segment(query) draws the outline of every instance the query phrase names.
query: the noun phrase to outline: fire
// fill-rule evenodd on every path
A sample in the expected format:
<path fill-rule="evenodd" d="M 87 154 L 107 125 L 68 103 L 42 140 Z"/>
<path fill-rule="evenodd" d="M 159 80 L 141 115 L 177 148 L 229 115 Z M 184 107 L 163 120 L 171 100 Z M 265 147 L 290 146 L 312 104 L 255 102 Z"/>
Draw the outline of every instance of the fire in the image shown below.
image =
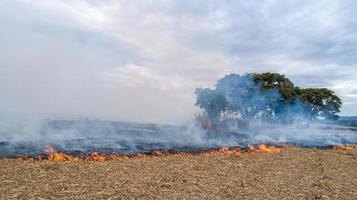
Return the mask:
<path fill-rule="evenodd" d="M 196 154 L 201 155 L 224 155 L 241 156 L 248 153 L 276 153 L 281 152 L 279 148 L 272 146 L 267 146 L 262 144 L 255 148 L 251 145 L 249 145 L 247 150 L 239 149 L 232 149 L 228 147 L 223 147 L 219 149 L 199 153 L 181 152 L 171 152 L 155 151 L 148 153 L 139 153 L 128 156 L 120 155 L 115 153 L 107 154 L 102 154 L 96 151 L 92 152 L 91 154 L 85 155 L 75 156 L 68 153 L 62 152 L 58 152 L 54 147 L 50 145 L 46 145 L 44 148 L 44 152 L 45 152 L 47 156 L 29 157 L 21 157 L 18 159 L 27 160 L 35 160 L 42 161 L 40 160 L 61 161 L 97 161 L 120 160 L 127 160 L 133 158 L 140 158 L 150 156 L 148 157 L 173 156 L 188 156 Z"/>
<path fill-rule="evenodd" d="M 186 156 L 195 155 L 196 153 L 182 152 L 173 152 L 155 151 L 148 153 L 139 153 L 128 156 L 116 154 L 117 153 L 106 154 L 102 154 L 96 151 L 86 155 L 75 156 L 68 153 L 61 152 L 57 152 L 55 148 L 49 144 L 44 147 L 44 151 L 47 156 L 29 157 L 21 157 L 18 159 L 27 160 L 35 160 L 42 161 L 40 160 L 61 161 L 97 161 L 120 160 L 127 160 L 133 158 L 151 157 L 172 156 Z M 220 149 L 197 153 L 196 154 L 201 155 L 225 155 L 240 156 L 252 153 L 265 153 L 272 154 L 281 152 L 281 150 L 289 147 L 284 147 L 268 146 L 265 144 L 261 144 L 256 147 L 252 145 L 248 145 L 247 149 L 244 149 L 224 147 L 220 148 Z M 338 150 L 350 150 L 357 149 L 357 145 L 342 145 L 340 146 L 335 146 L 331 149 Z"/>
<path fill-rule="evenodd" d="M 63 153 L 58 153 L 54 147 L 50 145 L 46 145 L 43 150 L 44 150 L 45 153 L 48 154 L 48 160 L 57 161 L 63 161 L 76 160 L 77 158 L 69 154 Z"/>
<path fill-rule="evenodd" d="M 243 155 L 243 151 L 239 149 L 230 149 L 227 147 L 223 147 L 217 150 L 214 150 L 203 153 L 205 155 L 211 155 L 215 154 L 228 155 L 239 156 Z"/>
<path fill-rule="evenodd" d="M 44 150 L 48 155 L 47 159 L 53 161 L 76 161 L 80 160 L 85 161 L 98 161 L 117 160 L 125 160 L 130 159 L 126 156 L 122 156 L 118 154 L 113 153 L 108 155 L 100 154 L 99 152 L 95 151 L 88 155 L 82 155 L 78 157 L 76 157 L 70 154 L 61 152 L 59 153 L 55 150 L 53 146 L 46 146 Z"/>
<path fill-rule="evenodd" d="M 340 146 L 334 146 L 333 149 L 336 150 L 342 150 L 347 151 L 355 149 L 357 149 L 357 145 L 342 145 Z"/>
<path fill-rule="evenodd" d="M 280 151 L 280 149 L 276 147 L 272 146 L 268 146 L 264 144 L 260 144 L 259 146 L 258 144 L 258 148 L 256 148 L 252 145 L 248 145 L 248 152 L 253 153 L 279 153 Z"/>
<path fill-rule="evenodd" d="M 44 150 L 47 156 L 27 157 L 21 157 L 18 159 L 27 160 L 35 160 L 39 161 L 43 160 L 58 161 L 97 161 L 120 160 L 126 160 L 134 158 L 150 157 L 173 156 L 191 156 L 196 154 L 201 155 L 225 155 L 240 156 L 253 153 L 265 153 L 272 154 L 281 152 L 282 149 L 289 148 L 289 146 L 278 147 L 274 146 L 268 146 L 265 144 L 261 144 L 256 147 L 252 145 L 248 145 L 247 149 L 244 149 L 224 147 L 214 150 L 199 153 L 181 152 L 173 152 L 155 151 L 148 153 L 139 153 L 128 156 L 116 154 L 117 153 L 106 154 L 102 154 L 96 151 L 86 155 L 75 156 L 68 153 L 61 152 L 57 152 L 55 148 L 50 145 L 45 145 Z M 357 145 L 343 145 L 331 147 L 336 150 L 343 150 L 345 151 L 350 150 L 357 149 Z"/>
<path fill-rule="evenodd" d="M 259 146 L 258 144 L 258 148 L 256 148 L 252 145 L 248 145 L 248 147 L 247 151 L 245 151 L 242 149 L 231 149 L 228 147 L 223 147 L 217 150 L 214 150 L 203 153 L 201 154 L 208 155 L 215 155 L 213 154 L 220 155 L 227 155 L 240 156 L 244 155 L 248 153 L 279 153 L 281 149 L 281 148 L 276 147 L 272 146 L 268 146 L 264 144 L 260 144 Z"/>
<path fill-rule="evenodd" d="M 81 155 L 77 157 L 72 155 L 68 153 L 61 152 L 57 152 L 55 148 L 51 145 L 46 145 L 43 150 L 47 155 L 47 157 L 38 157 L 37 160 L 44 160 L 46 159 L 52 161 L 98 161 L 119 160 L 128 160 L 129 158 L 128 156 L 120 155 L 115 153 L 107 154 L 109 155 L 98 153 L 100 152 L 94 151 L 88 155 Z M 173 154 L 177 155 L 181 155 L 185 154 L 180 152 L 178 153 L 167 153 L 158 151 L 154 151 L 149 154 L 145 154 L 139 153 L 131 155 L 130 158 L 138 158 L 148 156 L 158 156 L 173 155 Z M 20 159 L 29 160 L 34 160 L 37 158 L 28 158 L 24 157 Z"/>
<path fill-rule="evenodd" d="M 85 155 L 75 156 L 68 153 L 61 152 L 57 152 L 55 148 L 49 144 L 44 147 L 44 152 L 46 153 L 47 157 L 40 156 L 36 157 L 22 157 L 19 159 L 26 160 L 36 160 L 41 161 L 39 160 L 62 161 L 97 161 L 120 160 L 127 160 L 131 158 L 140 158 L 150 156 L 150 157 L 157 156 L 155 157 L 162 156 L 187 156 L 194 155 L 194 153 L 184 152 L 167 152 L 155 151 L 148 153 L 142 154 L 144 153 L 139 153 L 128 156 L 121 155 L 114 153 L 108 154 L 102 154 L 96 151 L 92 152 L 91 154 Z M 223 147 L 219 149 L 205 152 L 197 153 L 200 155 L 224 155 L 241 156 L 248 153 L 276 153 L 280 152 L 280 148 L 272 146 L 268 146 L 264 144 L 260 144 L 256 149 L 253 145 L 249 145 L 247 150 L 239 149 L 232 149 L 228 147 Z"/>
<path fill-rule="evenodd" d="M 77 158 L 65 153 L 52 153 L 54 154 L 51 154 L 48 156 L 48 160 L 57 161 L 63 161 L 76 160 Z"/>

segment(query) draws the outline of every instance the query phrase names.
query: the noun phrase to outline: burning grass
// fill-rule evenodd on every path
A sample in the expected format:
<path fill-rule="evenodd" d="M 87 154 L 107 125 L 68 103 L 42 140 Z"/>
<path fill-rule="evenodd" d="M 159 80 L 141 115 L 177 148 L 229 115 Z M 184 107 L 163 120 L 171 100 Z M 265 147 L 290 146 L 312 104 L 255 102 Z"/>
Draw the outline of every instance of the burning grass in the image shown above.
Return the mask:
<path fill-rule="evenodd" d="M 187 156 L 195 154 L 206 155 L 227 155 L 240 156 L 251 153 L 279 153 L 283 149 L 282 147 L 268 146 L 264 144 L 261 144 L 256 147 L 249 145 L 247 149 L 243 149 L 235 148 L 224 147 L 214 150 L 196 153 L 188 152 L 175 152 L 155 151 L 147 153 L 139 153 L 128 156 L 120 155 L 115 153 L 107 154 L 102 154 L 98 152 L 94 151 L 88 155 L 83 155 L 75 156 L 65 152 L 57 152 L 53 146 L 49 145 L 45 146 L 44 149 L 46 156 L 41 155 L 36 157 L 28 157 L 24 156 L 17 159 L 24 160 L 35 160 L 42 161 L 40 160 L 61 161 L 98 161 L 121 160 L 127 160 L 131 158 L 137 158 L 149 156 L 168 156 L 172 155 L 177 156 Z"/>
<path fill-rule="evenodd" d="M 339 146 L 334 146 L 333 149 L 338 150 L 343 150 L 347 151 L 355 149 L 357 149 L 357 145 L 341 145 Z"/>
<path fill-rule="evenodd" d="M 42 155 L 35 157 L 28 157 L 26 156 L 18 157 L 19 160 L 31 160 L 40 161 L 44 160 L 57 161 L 99 161 L 122 160 L 128 160 L 133 158 L 150 157 L 173 156 L 180 156 L 203 155 L 221 155 L 242 156 L 248 154 L 262 153 L 273 154 L 278 153 L 289 147 L 287 146 L 269 146 L 265 144 L 261 144 L 256 146 L 250 145 L 245 149 L 224 147 L 214 150 L 207 151 L 195 153 L 191 152 L 175 152 L 159 151 L 155 151 L 147 153 L 141 153 L 133 154 L 128 156 L 122 155 L 116 153 L 106 154 L 102 154 L 96 151 L 94 151 L 88 155 L 82 154 L 78 156 L 75 156 L 65 152 L 57 152 L 53 146 L 49 145 L 44 147 L 44 151 L 46 155 Z M 342 145 L 338 146 L 334 146 L 330 149 L 337 150 L 347 151 L 357 149 L 357 145 Z"/>

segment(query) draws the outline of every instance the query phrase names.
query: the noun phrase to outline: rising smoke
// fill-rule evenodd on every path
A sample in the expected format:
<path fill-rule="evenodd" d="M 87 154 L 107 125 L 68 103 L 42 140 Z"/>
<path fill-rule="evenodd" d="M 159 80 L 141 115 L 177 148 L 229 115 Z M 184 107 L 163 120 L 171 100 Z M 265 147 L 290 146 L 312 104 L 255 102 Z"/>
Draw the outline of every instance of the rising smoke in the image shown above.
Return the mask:
<path fill-rule="evenodd" d="M 262 83 L 254 81 L 254 74 L 247 74 L 242 76 L 237 74 L 230 74 L 217 81 L 214 89 L 208 88 L 196 90 L 197 98 L 196 105 L 203 109 L 203 116 L 209 119 L 210 125 L 203 123 L 203 126 L 209 129 L 213 129 L 219 134 L 223 132 L 230 132 L 247 136 L 247 138 L 236 141 L 240 144 L 255 143 L 271 143 L 275 144 L 287 143 L 305 146 L 319 146 L 336 145 L 357 142 L 356 132 L 350 127 L 335 126 L 336 122 L 328 119 L 323 114 L 313 116 L 311 110 L 312 107 L 297 96 L 293 96 L 291 100 L 287 102 L 276 88 L 262 90 Z M 294 87 L 293 85 L 288 87 Z"/>
<path fill-rule="evenodd" d="M 42 149 L 46 144 L 51 144 L 61 151 L 68 151 L 73 153 L 86 152 L 96 150 L 106 153 L 116 152 L 124 154 L 128 154 L 158 150 L 184 150 L 191 151 L 202 150 L 224 146 L 246 146 L 250 144 L 266 143 L 275 144 L 293 144 L 303 146 L 324 146 L 357 143 L 357 132 L 351 127 L 332 125 L 327 121 L 313 120 L 306 109 L 306 105 L 298 100 L 290 104 L 282 104 L 280 92 L 273 90 L 260 92 L 261 86 L 253 81 L 251 76 L 230 75 L 217 82 L 214 89 L 198 89 L 197 105 L 204 109 L 200 116 L 209 119 L 215 126 L 209 127 L 202 124 L 202 120 L 192 120 L 192 122 L 180 125 L 147 124 L 109 121 L 93 119 L 75 119 L 48 117 L 42 117 L 22 112 L 5 112 L 3 108 L 0 114 L 0 155 L 4 156 L 25 155 L 34 155 L 43 153 Z"/>

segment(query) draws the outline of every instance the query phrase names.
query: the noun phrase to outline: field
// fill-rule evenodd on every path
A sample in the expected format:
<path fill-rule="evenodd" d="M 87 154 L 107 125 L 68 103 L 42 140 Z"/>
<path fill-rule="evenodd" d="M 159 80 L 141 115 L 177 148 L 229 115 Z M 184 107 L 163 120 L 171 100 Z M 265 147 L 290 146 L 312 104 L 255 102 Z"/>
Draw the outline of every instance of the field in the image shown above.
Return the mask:
<path fill-rule="evenodd" d="M 106 161 L 98 162 L 76 161 L 59 162 L 51 161 L 27 161 L 12 159 L 0 159 L 0 199 L 353 199 L 357 197 L 357 149 L 346 151 L 296 148 L 290 147 L 277 154 L 247 154 L 242 156 L 224 155 L 201 155 L 149 157 L 137 158 L 120 161 Z"/>

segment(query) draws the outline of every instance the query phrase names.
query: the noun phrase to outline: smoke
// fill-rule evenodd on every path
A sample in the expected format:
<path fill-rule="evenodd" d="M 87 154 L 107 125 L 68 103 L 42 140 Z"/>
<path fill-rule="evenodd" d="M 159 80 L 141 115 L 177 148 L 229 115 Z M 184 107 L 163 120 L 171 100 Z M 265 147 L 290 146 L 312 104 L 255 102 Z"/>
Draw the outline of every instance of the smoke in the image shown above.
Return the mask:
<path fill-rule="evenodd" d="M 117 152 L 123 154 L 128 154 L 158 150 L 193 151 L 197 151 L 224 146 L 246 146 L 250 144 L 268 143 L 273 144 L 292 144 L 300 146 L 325 146 L 347 144 L 357 144 L 356 128 L 341 125 L 321 120 L 313 120 L 307 110 L 307 106 L 298 99 L 289 104 L 282 104 L 280 93 L 276 90 L 268 90 L 261 93 L 261 86 L 253 81 L 251 76 L 229 75 L 217 82 L 214 89 L 204 89 L 198 90 L 197 105 L 205 109 L 201 117 L 181 125 L 150 124 L 112 121 L 84 118 L 76 118 L 36 115 L 32 113 L 11 111 L 2 108 L 0 114 L 0 156 L 37 155 L 43 153 L 43 147 L 48 144 L 54 145 L 56 149 L 73 153 L 87 153 L 95 150 L 105 153 Z M 214 127 L 208 127 L 204 119 L 213 121 Z"/>
<path fill-rule="evenodd" d="M 278 90 L 274 88 L 262 90 L 262 83 L 256 83 L 253 79 L 254 74 L 247 74 L 243 76 L 236 74 L 230 74 L 219 80 L 215 85 L 215 89 L 199 89 L 196 91 L 197 99 L 196 105 L 200 106 L 209 116 L 211 120 L 236 118 L 248 121 L 254 121 L 261 120 L 277 123 L 275 122 L 281 123 L 304 119 L 309 120 L 311 116 L 308 105 L 302 102 L 298 97 L 294 97 L 287 103 Z"/>
<path fill-rule="evenodd" d="M 41 119 L 37 116 L 33 114 L 29 114 L 25 112 L 16 111 L 2 108 L 0 110 L 0 142 L 9 140 L 18 141 L 34 141 L 42 139 L 40 135 L 38 130 L 40 129 L 41 125 Z"/>
<path fill-rule="evenodd" d="M 192 151 L 197 150 L 202 150 L 223 145 L 222 141 L 214 140 L 214 138 L 208 138 L 206 132 L 193 123 L 180 126 L 156 124 L 146 124 L 138 123 L 109 121 L 94 119 L 51 119 L 31 120 L 28 118 L 21 118 L 15 117 L 11 120 L 8 115 L 8 120 L 2 120 L 2 124 L 9 124 L 6 126 L 2 126 L 1 130 L 0 145 L 0 155 L 4 156 L 25 155 L 35 155 L 43 153 L 42 148 L 48 144 L 54 145 L 57 150 L 75 153 L 83 152 L 86 153 L 96 150 L 105 153 L 117 152 L 123 154 L 128 154 L 158 150 L 187 150 Z"/>
<path fill-rule="evenodd" d="M 356 132 L 347 127 L 310 123 L 301 125 L 295 124 L 285 125 L 276 123 L 270 124 L 260 121 L 250 121 L 249 126 L 242 127 L 232 123 L 232 126 L 227 126 L 226 129 L 211 131 L 204 129 L 198 124 L 194 122 L 180 126 L 175 125 L 147 124 L 98 120 L 96 119 L 44 119 L 37 121 L 30 120 L 26 121 L 22 118 L 11 122 L 14 124 L 6 129 L 1 129 L 2 135 L 0 143 L 0 155 L 4 156 L 25 155 L 37 155 L 43 153 L 43 147 L 48 144 L 52 144 L 60 151 L 67 151 L 75 154 L 81 152 L 88 153 L 95 150 L 105 153 L 116 152 L 122 154 L 128 154 L 158 150 L 193 151 L 197 151 L 224 146 L 246 146 L 249 144 L 267 143 L 272 144 L 293 144 L 301 146 L 324 146 L 346 144 L 357 144 Z M 15 125 L 23 124 L 17 128 L 16 129 Z"/>
<path fill-rule="evenodd" d="M 201 119 L 201 125 L 206 128 L 211 129 L 216 134 L 229 133 L 246 136 L 246 138 L 237 137 L 228 139 L 236 143 L 244 145 L 251 143 L 293 144 L 301 146 L 324 146 L 346 144 L 355 144 L 357 141 L 357 133 L 353 127 L 339 126 L 337 121 L 330 121 L 325 118 L 319 116 L 316 118 L 312 116 L 310 104 L 305 103 L 296 95 L 288 102 L 284 99 L 279 91 L 275 88 L 262 90 L 262 83 L 254 81 L 253 74 L 247 74 L 242 76 L 237 74 L 230 74 L 217 81 L 214 88 L 199 89 L 196 91 L 197 99 L 196 105 L 203 109 L 203 117 L 206 117 L 212 125 L 207 125 L 207 120 L 206 122 Z"/>

